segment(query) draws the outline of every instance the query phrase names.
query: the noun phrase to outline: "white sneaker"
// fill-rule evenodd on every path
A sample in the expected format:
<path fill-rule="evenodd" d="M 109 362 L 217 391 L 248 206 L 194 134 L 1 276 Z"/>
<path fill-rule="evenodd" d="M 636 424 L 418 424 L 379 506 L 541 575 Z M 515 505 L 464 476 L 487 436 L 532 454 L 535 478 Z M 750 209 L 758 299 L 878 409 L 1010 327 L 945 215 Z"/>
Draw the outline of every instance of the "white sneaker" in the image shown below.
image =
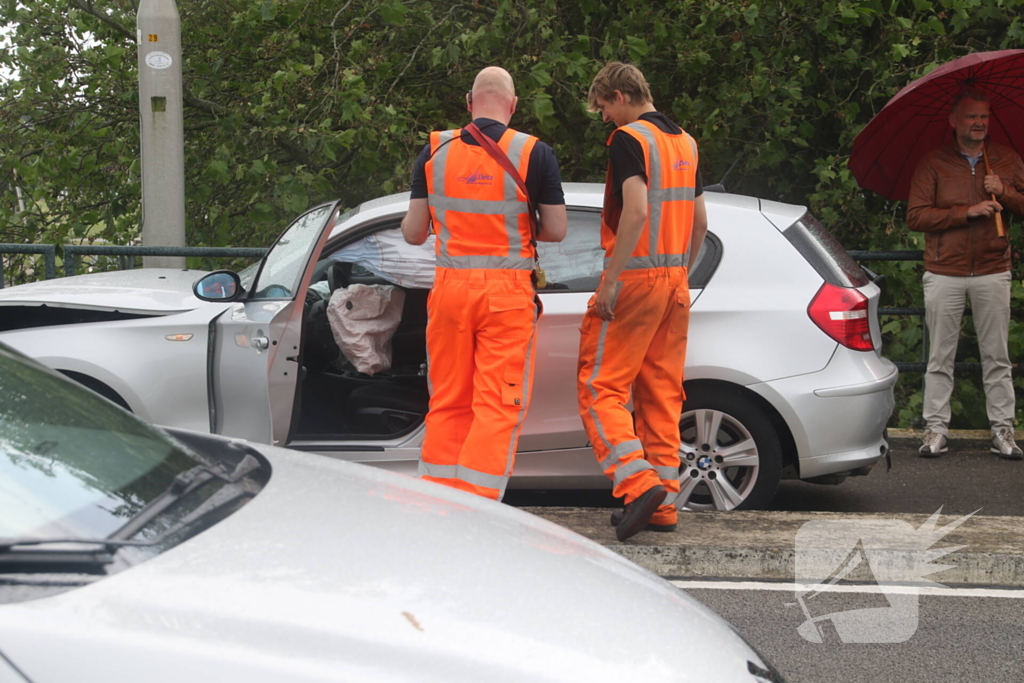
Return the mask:
<path fill-rule="evenodd" d="M 948 452 L 946 435 L 929 430 L 925 430 L 921 447 L 919 449 L 919 456 L 933 458 L 938 456 L 943 453 Z"/>
<path fill-rule="evenodd" d="M 1024 458 L 1024 453 L 1021 448 L 1016 445 L 1013 432 L 1008 429 L 1003 429 L 993 434 L 992 444 L 990 451 L 997 454 L 1002 458 L 1012 460 L 1019 460 Z"/>

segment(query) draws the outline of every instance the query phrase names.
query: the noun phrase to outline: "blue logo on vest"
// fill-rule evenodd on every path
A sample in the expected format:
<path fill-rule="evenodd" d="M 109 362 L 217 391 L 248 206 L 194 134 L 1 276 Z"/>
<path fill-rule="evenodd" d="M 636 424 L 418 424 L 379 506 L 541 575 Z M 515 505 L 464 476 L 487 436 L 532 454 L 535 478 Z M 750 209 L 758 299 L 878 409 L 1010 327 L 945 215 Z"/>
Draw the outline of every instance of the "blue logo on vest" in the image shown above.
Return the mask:
<path fill-rule="evenodd" d="M 681 171 L 690 168 L 691 164 L 689 161 L 683 160 L 678 160 L 674 162 L 672 167 L 674 171 Z"/>
<path fill-rule="evenodd" d="M 457 178 L 457 180 L 469 185 L 491 185 L 494 178 L 494 176 L 483 173 L 479 166 L 478 169 L 471 174 L 470 175 Z"/>

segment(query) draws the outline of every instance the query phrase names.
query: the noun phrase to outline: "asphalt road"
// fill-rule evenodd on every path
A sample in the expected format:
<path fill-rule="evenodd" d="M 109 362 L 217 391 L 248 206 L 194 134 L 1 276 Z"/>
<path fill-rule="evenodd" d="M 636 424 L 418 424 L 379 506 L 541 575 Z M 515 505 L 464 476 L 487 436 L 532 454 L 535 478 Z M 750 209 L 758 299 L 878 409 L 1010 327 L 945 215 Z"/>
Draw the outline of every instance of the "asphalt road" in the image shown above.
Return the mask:
<path fill-rule="evenodd" d="M 782 482 L 771 509 L 797 511 L 878 512 L 932 514 L 941 506 L 944 514 L 963 515 L 979 509 L 983 515 L 1006 516 L 1024 516 L 1024 461 L 1003 460 L 976 445 L 967 449 L 950 452 L 934 459 L 919 458 L 915 449 L 902 445 L 892 451 L 892 470 L 886 471 L 885 462 L 880 462 L 867 477 L 849 477 L 839 486 L 824 486 L 795 481 Z"/>
<path fill-rule="evenodd" d="M 962 446 L 953 441 L 950 453 L 934 459 L 924 459 L 917 456 L 916 447 L 902 440 L 892 452 L 892 470 L 886 471 L 884 459 L 865 477 L 848 477 L 841 485 L 823 485 L 794 481 L 782 481 L 771 509 L 790 511 L 866 512 L 931 514 L 941 507 L 944 514 L 962 515 L 981 509 L 980 515 L 1024 516 L 1024 461 L 1010 461 L 999 459 L 977 441 Z M 515 506 L 618 507 L 622 504 L 606 491 L 523 491 L 511 490 L 506 493 L 505 502 Z"/>
<path fill-rule="evenodd" d="M 1024 625 L 1020 618 L 1024 605 L 1024 591 L 952 591 L 939 595 L 918 595 L 917 629 L 906 642 L 887 644 L 844 643 L 826 621 L 823 643 L 808 643 L 796 630 L 806 617 L 799 606 L 794 605 L 795 595 L 790 584 L 777 585 L 781 590 L 690 589 L 685 582 L 677 582 L 685 591 L 734 625 L 744 638 L 779 669 L 789 683 L 829 681 L 894 681 L 902 683 L 949 681 L 987 683 L 1018 682 L 1024 680 Z M 824 596 L 829 605 L 813 616 L 859 608 L 888 606 L 885 596 L 877 594 L 845 593 Z M 705 656 L 714 656 L 714 643 L 701 643 L 697 633 L 690 640 L 685 637 L 680 647 L 696 647 Z"/>

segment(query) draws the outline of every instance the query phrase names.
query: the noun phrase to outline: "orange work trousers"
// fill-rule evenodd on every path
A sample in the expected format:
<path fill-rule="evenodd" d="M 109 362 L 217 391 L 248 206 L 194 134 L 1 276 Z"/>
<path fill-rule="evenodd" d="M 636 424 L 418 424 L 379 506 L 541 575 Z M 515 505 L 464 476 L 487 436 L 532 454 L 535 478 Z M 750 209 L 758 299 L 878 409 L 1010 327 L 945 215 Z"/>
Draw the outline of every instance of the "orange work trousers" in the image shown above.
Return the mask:
<path fill-rule="evenodd" d="M 519 434 L 527 412 L 533 381 L 537 311 L 531 271 L 438 268 L 428 302 L 427 346 L 430 401 L 418 472 L 422 478 L 501 501 L 513 468 Z"/>
<path fill-rule="evenodd" d="M 655 524 L 677 523 L 676 497 L 680 489 L 679 476 L 680 420 L 684 396 L 682 389 L 690 300 L 686 270 L 682 268 L 657 268 L 624 271 L 619 279 L 620 287 L 613 309 L 615 320 L 605 322 L 593 311 L 593 298 L 587 308 L 582 326 L 578 370 L 578 403 L 584 426 L 601 467 L 613 482 L 613 494 L 628 504 L 654 486 L 662 484 L 670 493 L 649 521 Z M 632 397 L 633 413 L 626 407 Z"/>

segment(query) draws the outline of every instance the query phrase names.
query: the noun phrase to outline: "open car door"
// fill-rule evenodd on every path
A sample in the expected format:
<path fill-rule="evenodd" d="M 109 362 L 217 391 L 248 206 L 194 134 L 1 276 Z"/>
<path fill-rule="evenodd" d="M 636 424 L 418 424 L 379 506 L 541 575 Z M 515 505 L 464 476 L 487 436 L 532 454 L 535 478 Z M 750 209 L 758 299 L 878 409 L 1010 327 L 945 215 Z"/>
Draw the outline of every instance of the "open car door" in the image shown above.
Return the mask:
<path fill-rule="evenodd" d="M 287 228 L 261 262 L 244 298 L 236 302 L 214 322 L 209 384 L 211 395 L 211 425 L 215 433 L 265 443 L 282 445 L 287 443 L 299 374 L 302 370 L 299 355 L 305 294 L 308 288 L 316 255 L 320 253 L 338 218 L 338 203 L 320 205 L 300 216 Z"/>

